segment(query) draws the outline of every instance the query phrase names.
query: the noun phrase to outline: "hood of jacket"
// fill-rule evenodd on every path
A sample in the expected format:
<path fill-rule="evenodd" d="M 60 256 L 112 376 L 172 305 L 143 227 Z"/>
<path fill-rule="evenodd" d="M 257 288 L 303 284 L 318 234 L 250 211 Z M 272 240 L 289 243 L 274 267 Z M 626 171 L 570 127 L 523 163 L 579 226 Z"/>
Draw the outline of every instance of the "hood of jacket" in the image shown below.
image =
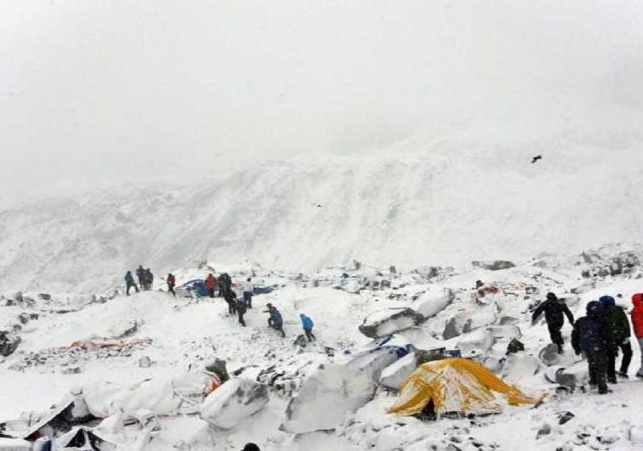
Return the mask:
<path fill-rule="evenodd" d="M 615 305 L 615 299 L 611 296 L 606 295 L 600 297 L 599 300 L 602 303 L 606 306 L 613 305 L 611 306 Z"/>
<path fill-rule="evenodd" d="M 637 293 L 632 296 L 632 302 L 634 306 L 639 308 L 643 308 L 643 293 Z"/>
<path fill-rule="evenodd" d="M 586 309 L 587 315 L 590 317 L 595 318 L 603 316 L 604 312 L 604 307 L 602 303 L 598 301 L 592 301 L 587 304 Z"/>

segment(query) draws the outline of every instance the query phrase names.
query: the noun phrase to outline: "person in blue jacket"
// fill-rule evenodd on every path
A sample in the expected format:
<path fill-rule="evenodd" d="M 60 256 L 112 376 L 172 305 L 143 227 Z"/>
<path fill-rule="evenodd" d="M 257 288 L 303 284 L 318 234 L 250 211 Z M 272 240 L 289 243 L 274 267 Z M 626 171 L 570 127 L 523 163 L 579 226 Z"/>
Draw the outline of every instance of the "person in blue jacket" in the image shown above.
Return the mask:
<path fill-rule="evenodd" d="M 134 278 L 131 272 L 132 271 L 127 271 L 127 272 L 124 279 L 125 279 L 126 285 L 126 295 L 129 296 L 130 289 L 133 287 L 136 291 L 137 292 L 139 292 L 139 289 L 134 280 Z"/>
<path fill-rule="evenodd" d="M 316 340 L 316 338 L 312 331 L 314 324 L 311 318 L 302 313 L 301 312 L 300 317 L 302 324 L 303 329 L 309 342 L 315 340 Z"/>
<path fill-rule="evenodd" d="M 268 310 L 264 312 L 270 313 L 270 317 L 268 319 L 268 326 L 280 332 L 284 338 L 285 337 L 285 333 L 283 329 L 283 319 L 281 313 L 270 303 L 266 304 Z"/>

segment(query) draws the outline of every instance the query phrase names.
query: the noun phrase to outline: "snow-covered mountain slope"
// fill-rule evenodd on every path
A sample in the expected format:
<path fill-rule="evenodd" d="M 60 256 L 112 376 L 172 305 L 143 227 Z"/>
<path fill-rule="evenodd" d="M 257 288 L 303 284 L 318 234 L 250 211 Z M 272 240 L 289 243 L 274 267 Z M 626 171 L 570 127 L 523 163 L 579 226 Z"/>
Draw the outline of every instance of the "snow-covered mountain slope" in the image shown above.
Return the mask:
<path fill-rule="evenodd" d="M 140 188 L 97 192 L 72 199 L 46 202 L 0 213 L 0 278 L 7 288 L 89 292 L 120 284 L 125 270 L 143 264 L 160 274 L 205 258 L 234 262 L 249 260 L 274 268 L 309 272 L 325 265 L 349 262 L 353 259 L 380 266 L 412 267 L 429 264 L 460 264 L 477 259 L 523 259 L 543 251 L 574 252 L 612 242 L 633 241 L 643 236 L 643 211 L 638 207 L 643 195 L 643 152 L 637 135 L 598 133 L 589 144 L 578 138 L 554 137 L 539 141 L 501 140 L 492 148 L 461 136 L 457 144 L 445 139 L 425 144 L 424 153 L 363 157 L 333 157 L 264 164 L 217 182 L 197 181 L 192 189 Z M 407 143 L 393 150 L 401 152 L 422 145 Z M 542 153 L 543 159 L 531 165 L 532 156 Z"/>

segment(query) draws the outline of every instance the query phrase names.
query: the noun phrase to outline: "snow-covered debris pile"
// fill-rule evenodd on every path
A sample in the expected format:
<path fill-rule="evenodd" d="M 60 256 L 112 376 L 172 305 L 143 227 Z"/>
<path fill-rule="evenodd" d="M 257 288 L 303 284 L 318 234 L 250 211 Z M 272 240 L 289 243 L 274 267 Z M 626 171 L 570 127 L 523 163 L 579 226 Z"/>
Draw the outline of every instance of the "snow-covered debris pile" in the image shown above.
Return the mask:
<path fill-rule="evenodd" d="M 268 387 L 257 382 L 241 378 L 233 378 L 226 382 L 220 387 L 209 395 L 200 407 L 200 417 L 219 428 L 226 429 L 232 428 L 244 419 L 254 414 L 263 408 L 269 401 Z"/>
<path fill-rule="evenodd" d="M 136 349 L 141 349 L 148 346 L 152 343 L 152 339 L 142 339 L 120 340 L 103 339 L 95 338 L 97 339 L 84 340 L 72 343 L 70 346 L 59 348 L 48 348 L 35 352 L 31 352 L 24 356 L 18 361 L 12 364 L 9 369 L 16 371 L 23 371 L 28 368 L 38 366 L 46 366 L 53 370 L 69 366 L 79 365 L 91 360 L 100 359 L 123 358 L 129 358 Z"/>
<path fill-rule="evenodd" d="M 326 354 L 320 354 L 304 353 L 293 357 L 287 361 L 274 364 L 262 369 L 257 377 L 257 381 L 265 384 L 282 396 L 286 396 L 291 397 L 296 393 L 305 379 L 316 370 L 329 362 L 328 358 Z"/>
<path fill-rule="evenodd" d="M 155 415 L 177 415 L 183 413 L 196 413 L 202 400 L 221 383 L 211 375 L 199 372 L 190 372 L 169 379 L 165 378 L 157 378 L 130 385 L 125 385 L 101 382 L 84 386 L 81 391 L 90 412 L 98 418 L 106 418 L 112 415 L 120 414 L 127 418 L 136 418 L 140 410 L 150 411 Z"/>
<path fill-rule="evenodd" d="M 333 430 L 343 421 L 345 417 L 370 401 L 375 390 L 375 385 L 367 375 L 360 371 L 344 365 L 332 364 L 319 369 L 302 384 L 298 393 L 289 403 L 286 410 L 286 418 L 281 427 L 283 431 L 294 433 L 303 433 L 324 430 Z"/>

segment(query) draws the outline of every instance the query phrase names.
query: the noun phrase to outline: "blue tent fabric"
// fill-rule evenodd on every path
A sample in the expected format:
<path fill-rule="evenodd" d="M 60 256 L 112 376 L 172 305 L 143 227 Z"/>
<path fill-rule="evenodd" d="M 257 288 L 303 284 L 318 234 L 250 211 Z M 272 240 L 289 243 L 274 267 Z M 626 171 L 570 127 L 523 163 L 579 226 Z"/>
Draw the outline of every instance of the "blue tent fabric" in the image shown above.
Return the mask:
<path fill-rule="evenodd" d="M 269 286 L 263 287 L 254 286 L 253 289 L 253 294 L 255 295 L 266 294 L 270 293 L 278 288 L 278 285 L 273 285 Z"/>
<path fill-rule="evenodd" d="M 204 297 L 208 296 L 207 287 L 206 289 L 205 280 L 199 279 L 194 279 L 183 284 L 181 287 L 191 292 L 193 292 L 199 297 Z"/>

